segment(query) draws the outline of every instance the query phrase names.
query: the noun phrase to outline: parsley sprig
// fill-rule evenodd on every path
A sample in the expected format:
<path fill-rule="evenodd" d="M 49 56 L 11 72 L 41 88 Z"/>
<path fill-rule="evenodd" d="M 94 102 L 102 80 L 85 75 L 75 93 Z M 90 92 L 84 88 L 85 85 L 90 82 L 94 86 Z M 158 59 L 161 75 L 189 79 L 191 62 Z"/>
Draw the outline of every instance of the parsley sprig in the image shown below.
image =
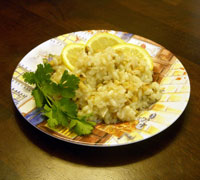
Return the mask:
<path fill-rule="evenodd" d="M 45 63 L 37 65 L 37 70 L 34 72 L 27 72 L 23 74 L 24 81 L 32 85 L 35 85 L 35 88 L 31 91 L 36 103 L 36 107 L 43 108 L 43 115 L 47 117 L 47 122 L 49 127 L 54 128 L 60 125 L 68 128 L 74 132 L 79 135 L 86 135 L 91 133 L 94 127 L 95 123 L 87 120 L 87 116 L 78 117 L 77 112 L 77 106 L 73 100 L 71 99 L 75 97 L 75 92 L 78 88 L 79 78 L 74 75 L 70 75 L 66 69 L 63 74 L 59 83 L 52 82 L 51 77 L 53 70 L 50 64 Z"/>

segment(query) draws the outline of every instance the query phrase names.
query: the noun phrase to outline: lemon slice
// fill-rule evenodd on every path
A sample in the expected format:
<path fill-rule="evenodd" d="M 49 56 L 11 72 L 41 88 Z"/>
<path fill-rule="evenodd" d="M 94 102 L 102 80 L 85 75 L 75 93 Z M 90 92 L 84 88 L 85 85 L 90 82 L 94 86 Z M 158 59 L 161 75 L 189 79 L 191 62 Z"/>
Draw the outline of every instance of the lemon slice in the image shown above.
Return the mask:
<path fill-rule="evenodd" d="M 107 48 L 107 47 L 111 47 L 118 44 L 121 44 L 126 43 L 124 41 L 117 36 L 109 33 L 99 33 L 95 35 L 91 38 L 90 38 L 86 44 L 86 46 L 87 50 L 92 52 L 95 53 L 99 52 Z"/>
<path fill-rule="evenodd" d="M 63 62 L 68 69 L 72 71 L 74 70 L 77 59 L 85 50 L 85 46 L 84 44 L 72 43 L 73 44 L 69 44 L 64 47 L 61 53 L 61 57 Z"/>
<path fill-rule="evenodd" d="M 150 69 L 153 70 L 153 61 L 151 57 L 147 51 L 143 48 L 139 46 L 131 44 L 125 43 L 127 44 L 121 44 L 113 46 L 113 48 L 117 51 L 129 56 L 134 56 L 142 60 L 146 61 L 146 62 L 149 66 Z"/>

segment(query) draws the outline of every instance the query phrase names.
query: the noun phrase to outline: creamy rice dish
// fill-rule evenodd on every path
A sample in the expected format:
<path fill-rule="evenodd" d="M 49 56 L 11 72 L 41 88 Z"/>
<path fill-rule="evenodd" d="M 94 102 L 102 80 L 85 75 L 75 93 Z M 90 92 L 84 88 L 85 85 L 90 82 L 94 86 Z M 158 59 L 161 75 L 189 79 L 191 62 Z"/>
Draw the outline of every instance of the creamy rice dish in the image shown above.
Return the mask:
<path fill-rule="evenodd" d="M 109 47 L 104 50 L 95 54 L 80 52 L 80 55 L 74 65 L 75 69 L 71 73 L 80 78 L 79 88 L 76 92 L 76 96 L 74 100 L 78 107 L 78 114 L 81 115 L 91 114 L 91 120 L 101 120 L 107 124 L 120 122 L 123 121 L 130 121 L 135 120 L 139 112 L 157 101 L 161 98 L 161 93 L 158 82 L 153 82 L 152 76 L 153 72 L 148 66 L 147 63 L 138 57 L 128 56 L 122 53 L 116 51 L 111 47 Z M 50 63 L 55 71 L 51 79 L 58 83 L 66 67 L 62 63 L 60 56 L 54 56 L 52 61 Z"/>

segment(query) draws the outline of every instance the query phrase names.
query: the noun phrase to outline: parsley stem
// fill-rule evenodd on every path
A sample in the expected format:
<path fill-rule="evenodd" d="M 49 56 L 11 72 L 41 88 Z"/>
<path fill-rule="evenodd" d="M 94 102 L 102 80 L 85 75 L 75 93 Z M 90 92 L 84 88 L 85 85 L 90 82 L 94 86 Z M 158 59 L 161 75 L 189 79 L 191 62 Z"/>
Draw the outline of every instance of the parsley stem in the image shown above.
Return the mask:
<path fill-rule="evenodd" d="M 52 103 L 51 102 L 50 97 L 45 96 L 45 98 L 49 106 L 52 107 Z"/>
<path fill-rule="evenodd" d="M 50 107 L 52 107 L 53 99 L 44 92 L 41 87 L 37 82 L 36 84 L 37 86 L 43 94 L 46 101 Z"/>

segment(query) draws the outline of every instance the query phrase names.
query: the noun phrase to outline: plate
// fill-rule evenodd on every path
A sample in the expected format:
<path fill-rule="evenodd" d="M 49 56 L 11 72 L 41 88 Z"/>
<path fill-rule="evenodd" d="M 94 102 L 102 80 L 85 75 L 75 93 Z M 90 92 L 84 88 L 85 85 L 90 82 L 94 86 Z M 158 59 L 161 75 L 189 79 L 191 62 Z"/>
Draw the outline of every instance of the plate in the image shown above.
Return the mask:
<path fill-rule="evenodd" d="M 92 30 L 88 31 L 82 31 L 65 34 L 49 40 L 39 45 L 29 52 L 19 63 L 14 71 L 11 83 L 11 92 L 14 104 L 18 110 L 28 122 L 41 131 L 51 136 L 64 141 L 76 144 L 90 146 L 118 146 L 133 143 L 147 139 L 159 133 L 167 128 L 177 120 L 184 110 L 188 102 L 190 94 L 190 83 L 189 78 L 185 69 L 179 60 L 168 50 L 159 44 L 140 36 L 125 32 L 109 30 Z M 127 42 L 138 45 L 146 49 L 152 57 L 154 61 L 154 69 L 153 80 L 159 82 L 163 91 L 161 99 L 156 103 L 152 105 L 149 109 L 145 110 L 138 116 L 136 120 L 129 122 L 108 125 L 104 124 L 97 124 L 91 135 L 85 136 L 79 136 L 65 128 L 57 128 L 53 129 L 48 127 L 45 119 L 41 114 L 41 110 L 36 108 L 34 99 L 31 94 L 32 86 L 24 82 L 22 75 L 23 73 L 36 70 L 37 64 L 42 63 L 43 58 L 47 58 L 49 54 L 60 54 L 62 49 L 66 44 L 73 43 L 84 43 L 95 34 L 100 32 L 107 32 L 116 35 Z"/>

